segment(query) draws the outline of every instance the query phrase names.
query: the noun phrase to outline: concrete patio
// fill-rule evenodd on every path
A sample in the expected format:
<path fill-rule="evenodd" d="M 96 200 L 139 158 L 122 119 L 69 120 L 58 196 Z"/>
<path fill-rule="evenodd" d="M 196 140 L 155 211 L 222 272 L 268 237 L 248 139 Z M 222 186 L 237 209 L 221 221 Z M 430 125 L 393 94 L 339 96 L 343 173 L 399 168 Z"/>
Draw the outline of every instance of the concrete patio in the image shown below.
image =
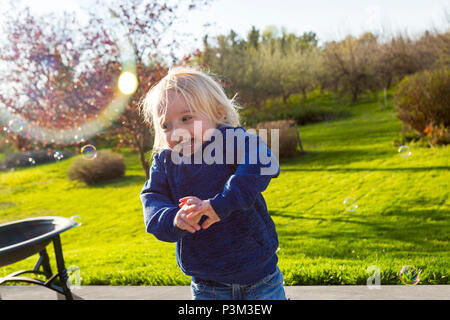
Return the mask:
<path fill-rule="evenodd" d="M 366 286 L 285 286 L 286 296 L 292 300 L 450 300 L 450 285 L 423 285 L 415 286 L 387 285 L 382 286 L 378 289 L 370 289 Z M 71 290 L 75 299 L 84 300 L 191 300 L 191 295 L 189 286 L 83 286 Z M 58 296 L 55 292 L 43 287 L 35 286 L 0 286 L 0 299 L 7 300 L 49 300 L 64 299 L 64 297 Z"/>

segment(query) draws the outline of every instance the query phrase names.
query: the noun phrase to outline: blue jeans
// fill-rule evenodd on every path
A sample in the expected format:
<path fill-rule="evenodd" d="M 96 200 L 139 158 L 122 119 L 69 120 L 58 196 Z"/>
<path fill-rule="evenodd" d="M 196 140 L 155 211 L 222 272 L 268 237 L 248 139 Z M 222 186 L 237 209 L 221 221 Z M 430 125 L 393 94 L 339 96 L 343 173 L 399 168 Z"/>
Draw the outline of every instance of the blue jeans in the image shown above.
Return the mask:
<path fill-rule="evenodd" d="M 283 286 L 283 277 L 281 272 L 277 266 L 275 271 L 253 284 L 243 285 L 210 281 L 199 281 L 197 282 L 191 281 L 191 291 L 193 300 L 286 300 L 285 292 Z"/>

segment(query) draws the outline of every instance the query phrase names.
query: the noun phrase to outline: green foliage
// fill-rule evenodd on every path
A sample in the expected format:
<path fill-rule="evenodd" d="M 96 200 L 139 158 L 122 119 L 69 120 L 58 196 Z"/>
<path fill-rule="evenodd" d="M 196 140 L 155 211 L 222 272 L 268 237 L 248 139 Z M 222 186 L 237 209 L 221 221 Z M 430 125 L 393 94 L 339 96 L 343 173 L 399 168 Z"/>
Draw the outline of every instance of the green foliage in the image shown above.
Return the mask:
<path fill-rule="evenodd" d="M 239 102 L 249 107 L 260 109 L 267 99 L 282 97 L 286 101 L 291 94 L 302 93 L 306 97 L 307 91 L 312 89 L 316 86 L 315 75 L 318 71 L 320 60 L 320 56 L 318 52 L 316 35 L 311 32 L 298 36 L 283 30 L 279 32 L 277 28 L 272 26 L 261 32 L 254 27 L 249 32 L 246 40 L 239 38 L 235 32 L 231 31 L 229 35 L 221 35 L 216 38 L 217 45 L 211 46 L 205 37 L 204 41 L 204 54 L 198 63 L 207 67 L 209 71 L 222 77 L 228 94 L 233 97 L 237 92 Z"/>
<path fill-rule="evenodd" d="M 61 160 L 69 158 L 73 155 L 70 151 L 59 151 L 48 149 L 46 150 L 34 150 L 22 152 L 11 153 L 2 161 L 0 161 L 0 170 L 12 169 L 22 167 L 28 167 Z"/>
<path fill-rule="evenodd" d="M 208 42 L 208 37 L 204 38 L 204 48 L 201 56 L 194 61 L 209 71 L 222 77 L 226 92 L 231 98 L 237 94 L 239 102 L 246 107 L 260 110 L 268 100 L 282 98 L 285 105 L 292 94 L 302 94 L 304 100 L 314 89 L 330 90 L 341 95 L 349 95 L 352 103 L 359 101 L 368 91 L 374 93 L 385 88 L 390 89 L 406 76 L 420 71 L 449 65 L 450 32 L 440 33 L 425 32 L 419 39 L 413 40 L 409 36 L 400 34 L 380 42 L 379 35 L 367 32 L 358 37 L 349 36 L 342 40 L 326 42 L 319 47 L 316 33 L 306 32 L 301 36 L 273 26 L 269 26 L 261 32 L 253 26 L 245 38 L 240 38 L 232 29 L 228 35 L 220 35 L 215 38 L 215 42 Z"/>
<path fill-rule="evenodd" d="M 433 144 L 444 143 L 450 143 L 450 68 L 445 67 L 431 71 L 424 71 L 407 77 L 398 85 L 394 99 L 394 103 L 398 110 L 398 118 L 403 122 L 405 130 L 412 129 L 421 137 L 428 136 Z"/>
<path fill-rule="evenodd" d="M 305 125 L 325 121 L 330 121 L 342 118 L 349 117 L 351 113 L 346 105 L 335 105 L 333 94 L 325 93 L 319 96 L 318 89 L 310 93 L 310 97 L 306 99 L 298 95 L 292 95 L 285 103 L 279 99 L 269 99 L 261 110 L 250 108 L 244 109 L 241 113 L 243 123 L 247 126 L 256 126 L 259 122 L 282 120 L 294 120 L 299 125 Z"/>
<path fill-rule="evenodd" d="M 101 150 L 94 159 L 78 158 L 71 166 L 67 173 L 69 180 L 78 180 L 90 185 L 105 181 L 122 177 L 125 172 L 125 164 L 122 155 L 113 153 L 109 151 Z"/>

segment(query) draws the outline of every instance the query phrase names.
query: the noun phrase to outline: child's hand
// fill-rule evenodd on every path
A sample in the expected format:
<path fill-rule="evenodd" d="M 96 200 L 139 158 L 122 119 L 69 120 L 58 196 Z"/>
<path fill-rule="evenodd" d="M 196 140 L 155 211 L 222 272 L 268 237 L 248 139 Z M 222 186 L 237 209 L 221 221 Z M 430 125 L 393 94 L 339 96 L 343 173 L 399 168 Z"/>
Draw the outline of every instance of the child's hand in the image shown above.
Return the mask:
<path fill-rule="evenodd" d="M 207 229 L 213 224 L 221 220 L 220 219 L 210 204 L 208 200 L 202 200 L 196 197 L 192 196 L 188 196 L 180 199 L 181 205 L 185 204 L 189 205 L 185 210 L 187 214 L 187 219 L 190 221 L 194 221 L 197 223 L 204 214 L 209 217 L 203 222 L 202 227 L 203 229 Z"/>
<path fill-rule="evenodd" d="M 201 216 L 200 215 L 198 218 L 192 219 L 193 218 L 187 219 L 188 212 L 185 210 L 189 207 L 183 203 L 179 205 L 181 208 L 177 213 L 175 217 L 174 222 L 178 228 L 182 230 L 186 230 L 192 233 L 194 233 L 202 228 L 200 226 L 198 223 L 201 218 Z"/>
<path fill-rule="evenodd" d="M 191 206 L 192 205 L 198 205 L 203 201 L 197 197 L 193 196 L 185 196 L 187 197 L 180 198 L 179 201 L 180 202 L 179 206 L 182 207 L 185 205 Z"/>

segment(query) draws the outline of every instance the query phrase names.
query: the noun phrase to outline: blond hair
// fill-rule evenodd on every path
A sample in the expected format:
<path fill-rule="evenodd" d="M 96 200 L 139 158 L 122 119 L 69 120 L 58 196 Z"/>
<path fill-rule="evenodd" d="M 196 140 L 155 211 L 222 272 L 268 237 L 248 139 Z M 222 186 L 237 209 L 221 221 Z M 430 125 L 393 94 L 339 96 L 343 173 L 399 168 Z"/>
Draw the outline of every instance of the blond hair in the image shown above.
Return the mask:
<path fill-rule="evenodd" d="M 163 149 L 168 148 L 161 125 L 164 120 L 168 105 L 168 92 L 171 90 L 178 94 L 182 95 L 190 109 L 208 116 L 212 121 L 218 125 L 240 126 L 240 117 L 238 111 L 241 107 L 235 102 L 236 94 L 232 99 L 228 99 L 223 89 L 219 83 L 213 79 L 212 74 L 185 67 L 174 67 L 169 70 L 167 75 L 151 88 L 142 101 L 140 108 L 140 112 L 147 123 L 154 127 L 154 141 L 152 152 L 157 153 Z"/>

